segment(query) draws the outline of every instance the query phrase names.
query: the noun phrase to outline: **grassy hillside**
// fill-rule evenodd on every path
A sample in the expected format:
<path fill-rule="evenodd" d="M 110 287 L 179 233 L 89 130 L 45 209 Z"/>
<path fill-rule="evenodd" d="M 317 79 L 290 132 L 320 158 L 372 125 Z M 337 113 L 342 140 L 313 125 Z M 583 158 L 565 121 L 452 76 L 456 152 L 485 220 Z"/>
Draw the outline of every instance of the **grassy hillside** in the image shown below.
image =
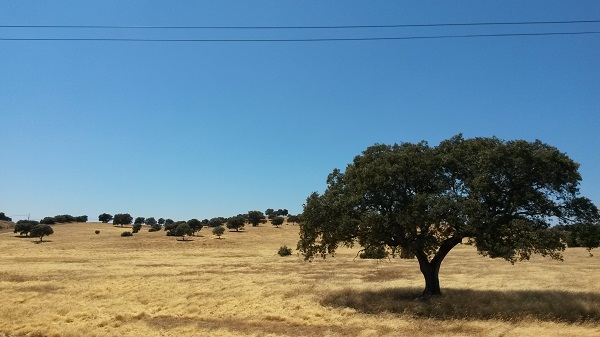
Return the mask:
<path fill-rule="evenodd" d="M 182 242 L 161 232 L 148 233 L 146 228 L 132 237 L 119 237 L 123 229 L 100 223 L 74 223 L 54 226 L 54 234 L 37 245 L 36 239 L 15 237 L 12 232 L 0 233 L 0 297 L 0 335 L 63 336 L 388 336 L 446 336 L 450 335 L 481 336 L 600 336 L 600 254 L 590 258 L 584 249 L 569 249 L 565 254 L 565 262 L 537 258 L 516 265 L 479 256 L 473 247 L 464 245 L 453 249 L 442 266 L 441 275 L 443 298 L 427 302 L 414 301 L 424 284 L 416 261 L 398 259 L 378 261 L 355 259 L 358 249 L 341 249 L 335 257 L 308 263 L 295 254 L 282 258 L 276 254 L 281 244 L 294 248 L 298 239 L 298 226 L 285 225 L 278 229 L 268 225 L 247 228 L 244 232 L 226 232 L 221 240 L 216 239 L 206 227 L 192 241 Z"/>

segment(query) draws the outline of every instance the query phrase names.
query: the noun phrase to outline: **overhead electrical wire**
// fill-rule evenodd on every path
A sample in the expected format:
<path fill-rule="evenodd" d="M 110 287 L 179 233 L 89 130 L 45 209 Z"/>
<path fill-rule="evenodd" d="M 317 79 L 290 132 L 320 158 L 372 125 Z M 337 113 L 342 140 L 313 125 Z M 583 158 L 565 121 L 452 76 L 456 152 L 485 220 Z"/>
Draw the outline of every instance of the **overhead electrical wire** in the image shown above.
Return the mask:
<path fill-rule="evenodd" d="M 303 38 L 179 38 L 107 37 L 0 37 L 0 41 L 72 41 L 137 42 L 264 42 L 323 42 L 346 41 L 374 41 L 407 40 L 442 39 L 477 38 L 510 37 L 586 35 L 600 34 L 600 30 L 576 31 L 530 32 L 490 33 L 449 34 L 429 35 L 388 36 L 356 37 L 325 37 Z M 494 26 L 541 25 L 586 24 L 598 24 L 600 20 L 571 20 L 569 21 L 533 21 L 499 22 L 451 23 L 411 24 L 376 25 L 311 26 L 130 26 L 108 25 L 0 25 L 0 29 L 20 30 L 73 29 L 105 30 L 110 29 L 131 29 L 140 30 L 144 29 L 161 30 L 176 29 L 180 30 L 187 29 L 223 29 L 250 30 L 261 29 L 265 30 L 310 29 L 369 29 L 373 28 L 386 29 L 437 27 L 459 27 Z"/>
<path fill-rule="evenodd" d="M 327 26 L 150 26 L 116 25 L 0 25 L 0 28 L 46 28 L 50 29 L 54 28 L 71 29 L 355 29 L 378 28 L 398 28 L 421 27 L 437 27 L 460 26 L 483 26 L 506 25 L 524 25 L 571 24 L 594 23 L 600 23 L 600 20 L 572 20 L 568 21 L 528 21 L 506 22 L 488 22 L 466 23 L 444 23 L 422 24 L 403 24 L 381 25 L 349 25 Z"/>
<path fill-rule="evenodd" d="M 375 37 L 353 38 L 322 38 L 290 39 L 163 39 L 141 38 L 0 38 L 0 41 L 88 41 L 121 42 L 321 42 L 344 41 L 373 41 L 396 40 L 444 39 L 461 38 L 509 37 L 542 36 L 571 35 L 581 35 L 600 34 L 600 31 L 582 31 L 578 32 L 557 32 L 535 33 L 512 33 L 490 34 L 445 35 L 421 36 L 389 37 Z"/>

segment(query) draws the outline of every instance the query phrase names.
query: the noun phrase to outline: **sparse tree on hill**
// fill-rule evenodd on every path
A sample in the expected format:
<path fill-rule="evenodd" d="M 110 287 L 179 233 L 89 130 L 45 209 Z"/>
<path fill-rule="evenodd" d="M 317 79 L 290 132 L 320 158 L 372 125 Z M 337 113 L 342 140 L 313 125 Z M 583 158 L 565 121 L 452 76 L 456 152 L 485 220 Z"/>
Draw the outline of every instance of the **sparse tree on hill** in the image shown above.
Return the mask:
<path fill-rule="evenodd" d="M 105 213 L 99 215 L 98 220 L 103 223 L 107 223 L 113 220 L 113 216 L 109 214 Z"/>
<path fill-rule="evenodd" d="M 164 223 L 165 227 L 166 226 L 170 225 L 174 223 L 174 220 L 170 219 L 166 219 Z"/>
<path fill-rule="evenodd" d="M 175 233 L 173 233 L 177 236 L 181 236 L 183 241 L 187 240 L 185 238 L 186 235 L 192 235 L 194 232 L 192 228 L 186 222 L 182 222 L 184 223 L 180 223 L 175 229 Z"/>
<path fill-rule="evenodd" d="M 40 224 L 46 224 L 51 225 L 56 223 L 55 219 L 52 217 L 46 217 L 41 220 L 40 219 Z"/>
<path fill-rule="evenodd" d="M 287 218 L 287 222 L 290 223 L 294 224 L 299 222 L 299 216 L 297 215 L 289 215 Z"/>
<path fill-rule="evenodd" d="M 12 221 L 12 218 L 11 218 L 7 216 L 6 216 L 4 212 L 0 212 L 0 220 L 3 221 Z"/>
<path fill-rule="evenodd" d="M 43 237 L 46 236 L 52 235 L 54 232 L 52 227 L 46 224 L 39 224 L 34 226 L 33 226 L 30 233 L 31 237 L 39 237 L 41 242 L 43 241 Z"/>
<path fill-rule="evenodd" d="M 124 225 L 128 225 L 132 223 L 133 219 L 133 218 L 130 214 L 126 213 L 122 214 L 115 214 L 113 220 L 113 225 L 120 225 L 122 228 L 123 226 Z"/>
<path fill-rule="evenodd" d="M 277 216 L 271 220 L 272 226 L 273 224 L 276 228 L 280 228 L 278 227 L 283 224 L 284 220 L 284 218 L 280 216 Z"/>
<path fill-rule="evenodd" d="M 561 260 L 565 244 L 560 233 L 547 229 L 556 221 L 563 223 L 597 223 L 598 211 L 590 200 L 579 196 L 580 175 L 577 171 L 579 165 L 556 149 L 539 141 L 505 141 L 495 138 L 464 139 L 460 136 L 456 136 L 432 148 L 426 143 L 372 146 L 356 157 L 343 173 L 336 168 L 327 179 L 328 187 L 322 195 L 315 193 L 308 197 L 304 210 L 298 247 L 307 259 L 333 253 L 340 244 L 349 246 L 357 242 L 364 248 L 383 247 L 392 252 L 400 251 L 400 257 L 417 258 L 426 283 L 422 298 L 441 294 L 438 273 L 442 262 L 451 249 L 466 239 L 471 240 L 480 254 L 494 258 L 502 258 L 512 262 L 529 259 L 535 253 Z"/>
<path fill-rule="evenodd" d="M 135 222 L 132 226 L 132 231 L 133 233 L 137 233 L 141 230 L 142 226 L 142 224 L 138 222 Z"/>
<path fill-rule="evenodd" d="M 212 231 L 213 235 L 217 235 L 219 240 L 221 237 L 225 231 L 225 228 L 222 226 L 217 226 L 219 227 L 214 227 Z"/>
<path fill-rule="evenodd" d="M 194 234 L 202 229 L 203 225 L 201 221 L 197 219 L 190 219 L 187 223 L 189 227 L 190 227 L 192 231 L 192 235 L 196 235 Z"/>
<path fill-rule="evenodd" d="M 157 222 L 155 218 L 154 217 L 150 217 L 150 218 L 145 219 L 144 223 L 149 226 L 153 226 L 153 225 L 157 224 Z"/>
<path fill-rule="evenodd" d="M 268 216 L 272 214 L 273 212 L 274 214 L 274 209 L 270 208 L 268 208 L 264 213 L 264 215 Z"/>
<path fill-rule="evenodd" d="M 215 218 L 211 218 L 208 223 L 208 227 L 216 227 L 220 226 L 225 222 L 223 217 L 216 217 Z"/>
<path fill-rule="evenodd" d="M 264 219 L 264 215 L 262 212 L 258 211 L 249 211 L 248 214 L 248 222 L 254 227 L 255 227 L 262 223 L 266 223 L 266 219 Z"/>
<path fill-rule="evenodd" d="M 237 231 L 244 228 L 246 220 L 245 217 L 241 215 L 239 215 L 229 218 L 226 225 L 228 229 L 234 229 Z"/>
<path fill-rule="evenodd" d="M 20 233 L 18 234 L 22 236 L 22 235 L 29 236 L 29 234 L 33 227 L 39 224 L 39 222 L 32 220 L 19 220 L 15 225 L 14 229 L 14 233 Z"/>
<path fill-rule="evenodd" d="M 163 225 L 165 223 L 165 219 L 163 218 L 159 218 L 158 220 L 158 224 L 161 225 Z"/>
<path fill-rule="evenodd" d="M 136 217 L 134 223 L 134 224 L 138 224 L 141 225 L 145 223 L 145 217 Z"/>
<path fill-rule="evenodd" d="M 87 215 L 83 215 L 81 216 L 77 216 L 75 219 L 76 222 L 86 222 L 88 221 L 88 217 Z"/>

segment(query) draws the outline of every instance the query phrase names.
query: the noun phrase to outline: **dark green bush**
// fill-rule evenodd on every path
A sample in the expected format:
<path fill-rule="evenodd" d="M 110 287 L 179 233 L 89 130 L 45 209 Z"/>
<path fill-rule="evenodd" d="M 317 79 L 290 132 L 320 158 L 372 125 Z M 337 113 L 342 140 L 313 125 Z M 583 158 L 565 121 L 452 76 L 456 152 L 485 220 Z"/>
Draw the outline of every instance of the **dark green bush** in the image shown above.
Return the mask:
<path fill-rule="evenodd" d="M 362 253 L 358 256 L 362 259 L 382 259 L 387 257 L 388 253 L 383 246 L 372 246 L 365 248 Z"/>
<path fill-rule="evenodd" d="M 100 232 L 100 230 L 95 230 L 95 234 L 99 234 Z"/>
<path fill-rule="evenodd" d="M 278 255 L 283 257 L 284 256 L 288 256 L 292 254 L 292 249 L 284 245 L 279 248 Z"/>
<path fill-rule="evenodd" d="M 121 233 L 121 235 L 122 237 L 133 236 L 133 233 L 129 231 L 125 231 Z"/>

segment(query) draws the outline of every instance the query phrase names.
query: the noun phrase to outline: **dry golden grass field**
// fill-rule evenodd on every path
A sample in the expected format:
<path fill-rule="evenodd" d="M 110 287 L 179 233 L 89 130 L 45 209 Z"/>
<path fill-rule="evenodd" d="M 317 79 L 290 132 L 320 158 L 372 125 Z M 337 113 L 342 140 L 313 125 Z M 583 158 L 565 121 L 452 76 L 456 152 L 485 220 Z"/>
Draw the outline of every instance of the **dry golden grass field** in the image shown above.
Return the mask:
<path fill-rule="evenodd" d="M 44 244 L 35 244 L 35 238 L 18 238 L 11 232 L 0 232 L 0 336 L 359 336 L 600 336 L 600 252 L 590 258 L 584 249 L 568 249 L 563 262 L 536 257 L 530 261 L 514 264 L 479 256 L 472 246 L 457 246 L 444 261 L 440 275 L 444 297 L 425 302 L 413 300 L 420 294 L 423 281 L 416 261 L 395 259 L 379 261 L 355 259 L 357 249 L 341 249 L 336 257 L 306 262 L 299 256 L 279 257 L 276 250 L 283 245 L 295 248 L 298 237 L 298 225 L 285 225 L 278 229 L 268 225 L 249 227 L 243 232 L 226 232 L 221 240 L 215 239 L 208 228 L 203 228 L 198 236 L 187 242 L 178 241 L 162 232 L 148 232 L 146 228 L 132 237 L 119 237 L 123 229 L 100 223 L 74 223 L 54 226 L 54 235 L 44 238 Z"/>

